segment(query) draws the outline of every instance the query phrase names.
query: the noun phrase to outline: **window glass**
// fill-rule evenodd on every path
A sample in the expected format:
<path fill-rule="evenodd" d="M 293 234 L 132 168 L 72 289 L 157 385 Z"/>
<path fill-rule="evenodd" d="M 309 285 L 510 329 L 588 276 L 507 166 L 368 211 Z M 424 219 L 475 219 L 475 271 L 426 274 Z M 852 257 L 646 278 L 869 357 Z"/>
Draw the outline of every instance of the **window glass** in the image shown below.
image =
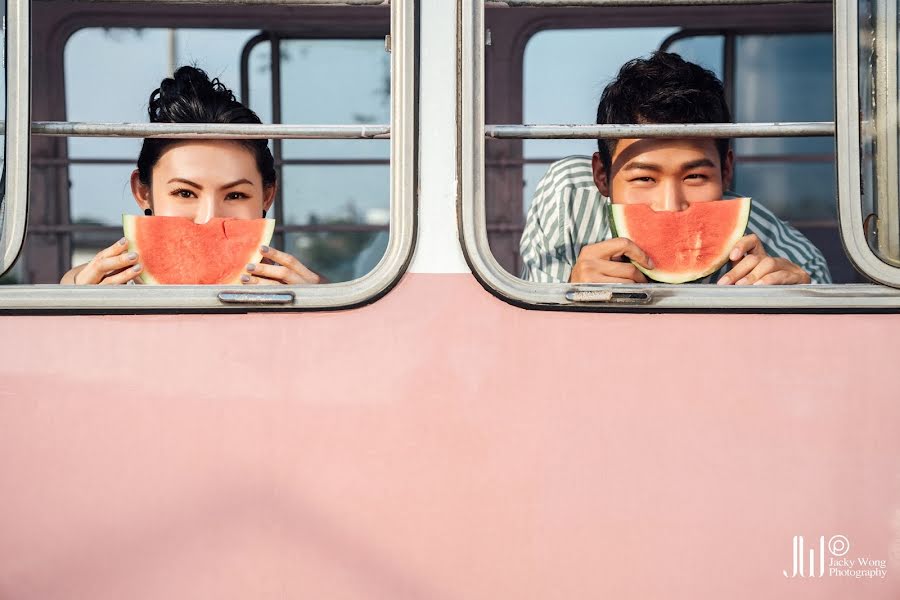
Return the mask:
<path fill-rule="evenodd" d="M 568 123 L 589 124 L 596 122 L 596 107 L 604 87 L 626 61 L 653 51 L 668 37 L 678 30 L 674 28 L 625 28 L 621 29 L 549 30 L 536 33 L 529 41 L 525 49 L 523 68 L 523 123 L 542 124 Z M 590 155 L 596 151 L 596 142 L 592 140 L 524 140 L 524 156 L 527 162 L 523 198 L 523 209 L 527 211 L 538 180 L 552 161 L 568 155 Z M 540 163 L 532 162 L 541 159 L 550 159 Z"/>
<path fill-rule="evenodd" d="M 178 64 L 195 64 L 239 94 L 244 83 L 249 91 L 249 104 L 265 123 L 349 124 L 390 123 L 390 55 L 385 51 L 383 38 L 358 40 L 280 40 L 280 81 L 274 81 L 269 40 L 251 46 L 246 83 L 241 81 L 241 52 L 260 31 L 242 30 L 87 28 L 74 33 L 65 48 L 66 118 L 71 121 L 147 123 L 147 101 L 150 91 Z M 287 140 L 272 144 L 279 166 L 280 194 L 274 210 L 279 226 L 272 244 L 285 249 L 332 282 L 351 280 L 367 273 L 381 257 L 387 244 L 389 200 L 390 140 Z M 54 208 L 69 248 L 60 269 L 83 263 L 121 235 L 120 213 L 137 213 L 128 182 L 141 146 L 140 139 L 74 138 L 67 138 L 69 162 L 49 161 L 35 163 L 37 177 L 69 176 L 68 201 Z M 38 283 L 57 282 L 60 273 L 51 268 Z M 116 57 L 97 70 L 95 56 Z M 280 107 L 274 100 L 273 89 L 279 89 Z M 117 81 L 113 94 L 108 81 Z"/>
<path fill-rule="evenodd" d="M 594 124 L 597 103 L 604 87 L 626 60 L 650 53 L 678 29 L 669 27 L 648 28 L 543 30 L 531 36 L 524 50 L 522 80 L 522 122 L 528 124 Z M 552 162 L 569 155 L 590 155 L 596 150 L 596 141 L 590 140 L 488 140 L 486 150 L 486 192 L 488 219 L 488 237 L 494 255 L 509 273 L 520 274 L 519 242 L 525 218 L 538 183 Z M 496 78 L 489 78 L 486 84 L 486 95 L 506 93 L 495 82 Z M 516 122 L 512 120 L 497 121 L 492 122 Z"/>
<path fill-rule="evenodd" d="M 303 257 L 310 268 L 324 274 L 333 282 L 361 277 L 379 261 L 387 245 L 390 184 L 389 168 L 390 140 L 284 140 L 275 144 L 285 164 L 280 172 L 282 184 L 279 220 L 286 225 L 307 230 L 290 230 L 284 239 L 285 248 Z M 385 51 L 383 38 L 371 39 L 282 39 L 278 41 L 281 59 L 280 72 L 280 123 L 300 122 L 314 124 L 386 124 L 390 122 L 390 55 Z M 261 104 L 272 105 L 272 75 L 267 67 L 271 54 L 271 43 L 265 42 L 254 47 L 251 56 L 250 90 Z M 256 95 L 257 83 L 268 90 L 269 98 L 263 99 Z"/>
<path fill-rule="evenodd" d="M 720 80 L 725 80 L 724 65 L 724 51 L 725 37 L 721 35 L 693 35 L 685 37 L 677 37 L 664 47 L 667 51 L 677 53 L 686 60 L 700 65 L 714 72 Z"/>
<path fill-rule="evenodd" d="M 239 56 L 244 43 L 257 32 L 253 30 L 86 28 L 73 33 L 65 49 L 66 116 L 69 121 L 148 123 L 147 104 L 149 94 L 174 67 L 184 64 L 196 64 L 234 90 L 240 90 Z M 77 225 L 69 237 L 71 244 L 67 268 L 85 262 L 121 236 L 121 213 L 136 213 L 138 209 L 132 197 L 129 182 L 141 145 L 141 139 L 123 138 L 71 137 L 67 139 L 68 151 L 69 205 L 58 207 L 59 220 Z M 63 173 L 66 165 L 57 163 L 45 165 L 36 160 L 37 176 L 48 176 L 51 169 Z M 115 57 L 105 61 L 103 70 L 96 68 L 95 56 Z M 32 283 L 54 283 L 60 275 L 50 272 L 46 280 Z M 110 89 L 110 81 L 116 81 L 115 90 Z"/>

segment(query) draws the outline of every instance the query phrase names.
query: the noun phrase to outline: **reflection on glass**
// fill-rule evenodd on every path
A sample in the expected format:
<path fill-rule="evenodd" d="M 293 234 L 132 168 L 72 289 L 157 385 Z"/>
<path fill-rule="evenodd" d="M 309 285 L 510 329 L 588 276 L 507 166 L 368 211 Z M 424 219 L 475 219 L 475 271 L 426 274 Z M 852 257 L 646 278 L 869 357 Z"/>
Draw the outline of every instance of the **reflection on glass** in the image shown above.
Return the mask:
<path fill-rule="evenodd" d="M 284 140 L 273 145 L 280 168 L 280 205 L 275 214 L 288 229 L 285 235 L 276 239 L 303 262 L 333 282 L 350 280 L 362 276 L 380 260 L 386 246 L 390 201 L 390 140 Z M 275 80 L 269 64 L 273 45 L 268 41 L 259 42 L 251 51 L 249 81 L 251 99 L 259 106 L 265 105 L 274 122 L 314 124 L 390 124 L 390 55 L 385 51 L 383 38 L 373 39 L 282 39 L 278 41 L 280 58 L 280 79 Z M 273 88 L 280 101 L 279 106 L 274 104 Z M 308 227 L 310 231 L 295 231 L 299 227 Z"/>
<path fill-rule="evenodd" d="M 738 36 L 735 41 L 733 118 L 738 122 L 777 122 L 834 121 L 834 101 L 832 65 L 833 48 L 831 34 L 816 34 L 744 35 Z M 833 154 L 834 143 L 832 138 L 745 138 L 734 141 L 737 155 L 805 153 Z"/>
<path fill-rule="evenodd" d="M 387 227 L 380 229 L 370 228 L 362 231 L 346 230 L 288 233 L 285 237 L 285 249 L 296 256 L 311 269 L 324 277 L 330 282 L 347 281 L 361 277 L 372 270 L 385 253 L 388 239 Z"/>

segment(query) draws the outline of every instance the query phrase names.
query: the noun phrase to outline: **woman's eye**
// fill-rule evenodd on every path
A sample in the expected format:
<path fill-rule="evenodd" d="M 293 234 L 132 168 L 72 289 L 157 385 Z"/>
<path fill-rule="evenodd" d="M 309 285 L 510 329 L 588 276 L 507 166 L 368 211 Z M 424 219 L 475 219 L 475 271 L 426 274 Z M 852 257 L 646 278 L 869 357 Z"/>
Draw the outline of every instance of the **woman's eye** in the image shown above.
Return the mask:
<path fill-rule="evenodd" d="M 177 189 L 172 192 L 172 195 L 178 197 L 187 199 L 195 196 L 193 192 L 189 190 L 185 189 Z"/>
<path fill-rule="evenodd" d="M 230 192 L 226 197 L 227 200 L 240 200 L 248 198 L 249 197 L 245 194 L 241 192 Z"/>

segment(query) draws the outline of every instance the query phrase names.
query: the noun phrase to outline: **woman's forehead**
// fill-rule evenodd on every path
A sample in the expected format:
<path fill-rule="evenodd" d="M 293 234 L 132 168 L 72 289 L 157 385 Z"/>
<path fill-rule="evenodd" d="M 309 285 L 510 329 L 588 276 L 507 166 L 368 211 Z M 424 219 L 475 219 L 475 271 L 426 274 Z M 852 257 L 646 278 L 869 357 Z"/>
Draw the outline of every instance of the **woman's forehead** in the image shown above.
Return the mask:
<path fill-rule="evenodd" d="M 238 142 L 227 140 L 193 140 L 174 144 L 163 152 L 154 168 L 154 177 L 179 177 L 194 180 L 190 177 L 212 180 L 234 180 L 243 177 L 252 181 L 262 180 L 253 153 Z"/>

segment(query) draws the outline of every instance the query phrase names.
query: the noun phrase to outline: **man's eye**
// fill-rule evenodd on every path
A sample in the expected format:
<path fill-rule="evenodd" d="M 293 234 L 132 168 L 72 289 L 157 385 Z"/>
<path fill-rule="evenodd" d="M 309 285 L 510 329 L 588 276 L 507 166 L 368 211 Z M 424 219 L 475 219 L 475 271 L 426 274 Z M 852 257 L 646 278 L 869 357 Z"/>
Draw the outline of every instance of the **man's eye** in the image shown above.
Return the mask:
<path fill-rule="evenodd" d="M 632 179 L 631 181 L 634 182 L 638 182 L 647 183 L 652 182 L 655 180 L 653 178 L 648 176 L 643 176 L 645 177 L 637 177 Z"/>
<path fill-rule="evenodd" d="M 695 174 L 691 174 L 687 175 L 685 179 L 690 180 L 697 180 L 704 181 L 708 179 L 708 178 L 705 174 L 697 173 L 693 173 Z"/>

